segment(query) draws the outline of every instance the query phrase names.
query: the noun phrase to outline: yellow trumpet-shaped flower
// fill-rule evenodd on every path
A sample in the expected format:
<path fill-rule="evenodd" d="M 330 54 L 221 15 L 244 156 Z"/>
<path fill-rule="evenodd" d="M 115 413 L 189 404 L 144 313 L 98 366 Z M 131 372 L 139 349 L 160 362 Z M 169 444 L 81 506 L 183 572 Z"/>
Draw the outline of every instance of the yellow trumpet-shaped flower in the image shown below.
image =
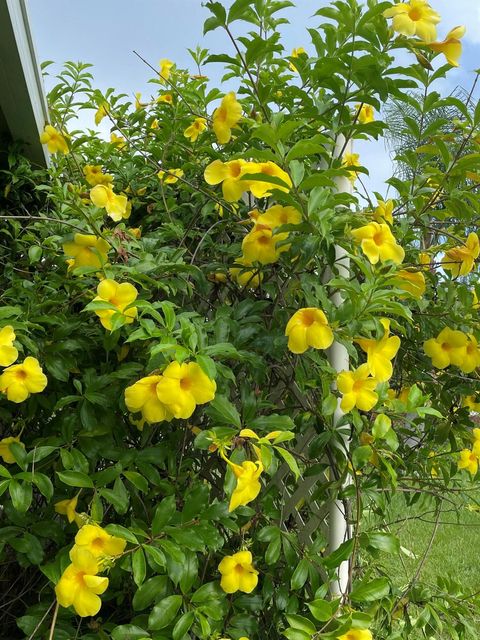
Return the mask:
<path fill-rule="evenodd" d="M 227 593 L 234 593 L 237 591 L 241 591 L 245 593 L 250 593 L 254 590 L 258 583 L 258 572 L 253 566 L 253 560 L 251 552 L 247 551 L 241 551 L 229 556 L 225 556 L 219 564 L 218 569 L 221 575 L 220 585 L 223 591 Z"/>
<path fill-rule="evenodd" d="M 405 253 L 402 247 L 398 245 L 388 225 L 373 222 L 357 229 L 355 229 L 351 232 L 356 241 L 360 242 L 362 250 L 372 264 L 376 264 L 379 260 L 383 262 L 390 260 L 399 265 L 404 259 Z"/>
<path fill-rule="evenodd" d="M 85 267 L 86 266 L 100 268 L 106 263 L 108 251 L 110 250 L 110 245 L 102 238 L 95 237 L 97 236 L 75 233 L 73 241 L 64 243 L 63 248 L 65 255 L 74 259 L 69 268 Z"/>
<path fill-rule="evenodd" d="M 460 58 L 462 53 L 462 46 L 461 39 L 465 34 L 466 30 L 465 26 L 457 26 L 449 32 L 443 41 L 439 42 L 432 42 L 428 44 L 428 47 L 437 53 L 442 53 L 445 57 L 448 63 L 453 66 L 458 67 Z"/>
<path fill-rule="evenodd" d="M 297 58 L 301 55 L 305 55 L 306 54 L 306 50 L 302 47 L 298 47 L 293 49 L 290 57 L 295 58 Z M 289 69 L 295 73 L 299 72 L 295 66 L 291 61 L 289 64 Z"/>
<path fill-rule="evenodd" d="M 172 94 L 168 93 L 159 96 L 156 100 L 157 103 L 165 103 L 171 105 L 173 104 L 173 98 Z"/>
<path fill-rule="evenodd" d="M 150 424 L 165 421 L 170 421 L 173 416 L 167 405 L 160 401 L 157 394 L 157 385 L 163 377 L 159 375 L 153 375 L 142 378 L 134 384 L 125 389 L 125 403 L 129 411 L 136 413 L 141 412 L 143 419 Z"/>
<path fill-rule="evenodd" d="M 116 146 L 119 150 L 123 149 L 126 145 L 126 141 L 124 137 L 120 136 L 117 136 L 113 131 L 110 136 L 110 142 Z"/>
<path fill-rule="evenodd" d="M 187 419 L 192 415 L 197 405 L 209 402 L 215 398 L 216 383 L 206 375 L 197 363 L 179 363 L 175 361 L 167 366 L 158 382 L 156 391 L 159 400 L 166 405 L 175 418 Z"/>
<path fill-rule="evenodd" d="M 16 336 L 12 326 L 11 325 L 7 325 L 0 330 L 0 366 L 7 367 L 11 365 L 18 358 L 18 350 L 13 345 Z"/>
<path fill-rule="evenodd" d="M 157 176 L 162 183 L 167 184 L 175 184 L 184 174 L 183 170 L 179 168 L 174 168 L 167 171 L 161 170 L 157 173 Z"/>
<path fill-rule="evenodd" d="M 361 338 L 354 340 L 367 355 L 367 364 L 370 374 L 379 382 L 383 382 L 389 380 L 393 374 L 393 368 L 391 360 L 395 357 L 400 346 L 400 338 L 397 336 L 390 336 L 390 320 L 383 318 L 380 321 L 384 329 L 384 334 L 382 338 L 378 340 Z"/>
<path fill-rule="evenodd" d="M 424 295 L 426 288 L 426 284 L 423 272 L 404 269 L 397 271 L 394 281 L 395 286 L 409 294 L 413 297 L 419 299 Z M 400 297 L 409 297 L 404 295 L 403 295 Z"/>
<path fill-rule="evenodd" d="M 478 343 L 475 337 L 471 333 L 468 336 L 468 341 L 465 347 L 465 353 L 457 366 L 465 373 L 470 373 L 480 366 L 480 351 Z"/>
<path fill-rule="evenodd" d="M 263 224 L 256 224 L 252 230 L 243 238 L 242 245 L 243 255 L 246 260 L 251 263 L 258 262 L 265 265 L 275 263 L 279 258 L 280 253 L 288 250 L 291 245 L 284 245 L 277 247 L 278 243 L 288 238 L 289 233 L 280 233 L 274 234 L 272 229 L 268 226 Z"/>
<path fill-rule="evenodd" d="M 467 407 L 473 411 L 479 413 L 480 411 L 480 403 L 475 395 L 470 395 L 463 398 L 462 406 Z M 480 439 L 480 429 L 474 429 L 474 435 L 477 440 Z M 478 433 L 478 437 L 477 435 L 476 431 Z"/>
<path fill-rule="evenodd" d="M 355 171 L 355 167 L 361 166 L 359 159 L 359 154 L 353 153 L 346 153 L 342 159 L 342 167 L 348 169 L 349 173 L 349 178 L 352 183 L 354 183 L 358 176 L 358 172 Z"/>
<path fill-rule="evenodd" d="M 64 135 L 52 126 L 47 124 L 44 129 L 40 136 L 40 142 L 47 145 L 48 151 L 53 154 L 54 153 L 60 152 L 64 154 L 68 154 L 68 146 Z"/>
<path fill-rule="evenodd" d="M 118 283 L 111 279 L 104 279 L 99 284 L 97 288 L 97 295 L 93 301 L 103 301 L 108 302 L 116 307 L 117 311 L 110 309 L 101 309 L 95 310 L 95 314 L 99 317 L 102 325 L 108 330 L 112 330 L 112 318 L 117 313 L 121 313 L 125 324 L 131 324 L 137 316 L 137 308 L 130 306 L 136 299 L 138 295 L 137 289 L 131 283 Z"/>
<path fill-rule="evenodd" d="M 78 494 L 72 498 L 59 501 L 54 504 L 55 512 L 61 515 L 65 515 L 67 518 L 69 523 L 75 522 L 80 527 L 82 523 L 82 519 L 76 511 L 78 500 Z"/>
<path fill-rule="evenodd" d="M 92 524 L 86 524 L 80 528 L 75 537 L 75 544 L 70 553 L 71 560 L 75 565 L 75 554 L 80 552 L 87 551 L 95 558 L 114 557 L 123 553 L 126 545 L 126 540 L 111 535 L 100 526 Z"/>
<path fill-rule="evenodd" d="M 480 244 L 477 234 L 472 232 L 469 235 L 464 245 L 447 250 L 442 260 L 442 264 L 445 269 L 451 271 L 453 277 L 456 277 L 467 274 L 473 270 L 476 260 L 480 253 Z"/>
<path fill-rule="evenodd" d="M 0 392 L 6 393 L 8 400 L 16 403 L 20 403 L 27 399 L 32 393 L 39 393 L 43 391 L 47 385 L 47 379 L 37 359 L 29 356 L 21 364 L 13 365 L 5 369 L 0 376 Z"/>
<path fill-rule="evenodd" d="M 274 229 L 283 225 L 289 224 L 296 225 L 301 223 L 302 219 L 302 214 L 294 207 L 290 206 L 274 205 L 268 209 L 263 214 L 259 214 L 256 218 L 256 222 L 260 224 L 264 224 Z"/>
<path fill-rule="evenodd" d="M 128 207 L 128 200 L 126 196 L 115 194 L 111 185 L 109 184 L 98 184 L 90 190 L 90 199 L 94 205 L 100 208 L 105 208 L 106 212 L 113 220 L 117 222 L 124 218 L 128 218 L 130 214 L 130 211 Z"/>
<path fill-rule="evenodd" d="M 300 309 L 291 317 L 286 326 L 284 335 L 288 336 L 288 347 L 291 352 L 298 354 L 303 353 L 310 347 L 317 349 L 326 349 L 330 347 L 334 340 L 333 333 L 328 323 L 328 319 L 322 310 L 313 307 Z"/>
<path fill-rule="evenodd" d="M 343 371 L 338 374 L 337 379 L 337 385 L 338 389 L 342 395 L 341 406 L 342 411 L 347 413 L 355 407 L 363 411 L 370 411 L 376 404 L 378 400 L 378 395 L 374 392 L 377 385 L 377 380 L 369 376 L 370 370 L 368 364 L 364 364 L 352 371 Z"/>
<path fill-rule="evenodd" d="M 175 64 L 171 61 L 167 59 L 161 59 L 159 63 L 160 70 L 159 73 L 162 82 L 165 82 L 169 80 L 171 74 L 171 70 L 174 65 Z"/>
<path fill-rule="evenodd" d="M 460 457 L 458 463 L 458 469 L 466 469 L 473 476 L 477 475 L 478 467 L 478 457 L 475 452 L 469 449 L 463 449 L 460 453 Z"/>
<path fill-rule="evenodd" d="M 195 142 L 198 138 L 201 133 L 207 128 L 206 120 L 205 118 L 197 117 L 191 125 L 184 130 L 184 136 L 190 140 L 191 142 Z"/>
<path fill-rule="evenodd" d="M 230 276 L 235 280 L 240 287 L 247 287 L 253 289 L 257 289 L 263 279 L 263 274 L 257 269 L 255 269 L 249 261 L 242 257 L 236 259 L 234 263 L 242 266 L 238 267 L 230 267 L 229 272 Z M 246 268 L 250 266 L 250 269 Z"/>
<path fill-rule="evenodd" d="M 418 36 L 423 42 L 430 43 L 435 40 L 437 34 L 436 29 L 436 25 L 440 22 L 441 18 L 439 14 L 431 8 L 427 0 L 412 0 L 409 2 L 401 2 L 388 9 L 382 13 L 385 18 L 393 18 L 392 26 L 395 31 L 406 36 Z"/>
<path fill-rule="evenodd" d="M 393 225 L 393 208 L 394 204 L 392 200 L 383 201 L 379 199 L 378 204 L 373 213 L 373 216 L 376 222 L 383 224 L 386 222 L 391 225 Z"/>
<path fill-rule="evenodd" d="M 0 456 L 5 464 L 12 464 L 16 462 L 16 461 L 11 451 L 10 446 L 13 443 L 17 443 L 25 449 L 25 445 L 20 440 L 20 436 L 15 437 L 11 436 L 0 440 Z"/>
<path fill-rule="evenodd" d="M 108 103 L 104 101 L 99 107 L 95 114 L 94 119 L 96 125 L 98 126 L 103 119 L 103 118 L 107 116 L 110 110 L 110 107 Z"/>
<path fill-rule="evenodd" d="M 109 581 L 107 577 L 101 577 L 97 575 L 100 569 L 97 559 L 87 550 L 78 549 L 71 555 L 72 563 L 65 570 L 55 588 L 56 598 L 61 607 L 73 606 L 77 614 L 82 617 L 93 616 L 97 614 L 101 607 L 101 600 L 99 596 L 107 590 Z"/>
<path fill-rule="evenodd" d="M 356 112 L 355 114 L 356 116 L 358 112 L 357 120 L 362 124 L 367 124 L 372 122 L 375 120 L 374 115 L 374 110 L 373 106 L 364 103 L 360 105 L 360 103 L 355 105 Z"/>
<path fill-rule="evenodd" d="M 236 487 L 232 493 L 229 505 L 229 512 L 234 511 L 237 507 L 246 505 L 255 499 L 258 495 L 261 489 L 261 485 L 259 478 L 264 469 L 261 462 L 244 461 L 239 465 L 232 462 L 225 457 L 225 459 L 231 468 L 237 479 Z"/>
<path fill-rule="evenodd" d="M 92 186 L 101 185 L 105 185 L 109 184 L 113 182 L 113 175 L 103 172 L 101 165 L 85 165 L 83 168 L 83 172 L 85 176 L 87 183 Z"/>
<path fill-rule="evenodd" d="M 215 160 L 207 166 L 204 172 L 204 178 L 208 185 L 213 185 L 222 184 L 223 197 L 229 202 L 235 202 L 240 199 L 243 193 L 249 189 L 250 183 L 243 179 L 247 162 L 241 159 L 236 159 L 225 163 L 219 160 Z"/>
<path fill-rule="evenodd" d="M 424 350 L 427 356 L 431 358 L 433 366 L 439 369 L 443 369 L 451 365 L 461 366 L 463 361 L 466 356 L 466 349 L 468 341 L 467 335 L 460 331 L 445 327 L 436 338 L 431 338 L 424 343 Z"/>
<path fill-rule="evenodd" d="M 213 129 L 219 144 L 227 144 L 231 138 L 231 130 L 240 120 L 242 116 L 242 106 L 237 100 L 234 92 L 230 92 L 223 98 L 220 106 L 213 112 Z"/>
<path fill-rule="evenodd" d="M 269 197 L 273 189 L 288 193 L 293 185 L 290 177 L 287 172 L 271 161 L 266 162 L 256 163 L 250 162 L 244 169 L 244 174 L 262 174 L 280 179 L 284 185 L 276 184 L 259 180 L 250 180 L 250 192 L 257 198 Z"/>
<path fill-rule="evenodd" d="M 373 640 L 373 636 L 370 630 L 366 629 L 350 629 L 347 633 L 337 637 L 337 640 Z"/>

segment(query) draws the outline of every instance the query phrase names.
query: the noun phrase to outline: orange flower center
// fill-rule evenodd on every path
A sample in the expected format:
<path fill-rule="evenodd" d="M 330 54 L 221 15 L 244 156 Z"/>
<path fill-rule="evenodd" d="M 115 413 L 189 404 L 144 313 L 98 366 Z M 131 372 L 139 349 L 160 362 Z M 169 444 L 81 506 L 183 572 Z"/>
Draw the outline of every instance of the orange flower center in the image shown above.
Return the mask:
<path fill-rule="evenodd" d="M 22 369 L 21 369 L 16 372 L 15 376 L 18 381 L 22 381 L 26 379 L 28 376 L 27 372 Z"/>
<path fill-rule="evenodd" d="M 104 542 L 102 538 L 98 537 L 94 539 L 93 539 L 91 543 L 91 546 L 94 551 L 103 551 L 104 546 Z"/>
<path fill-rule="evenodd" d="M 384 240 L 383 235 L 381 231 L 378 231 L 373 237 L 373 239 L 375 243 L 377 246 L 381 246 L 383 244 Z"/>
<path fill-rule="evenodd" d="M 413 21 L 418 21 L 423 18 L 422 17 L 422 10 L 418 8 L 411 8 L 409 11 L 409 18 Z"/>
<path fill-rule="evenodd" d="M 448 342 L 443 342 L 441 345 L 442 350 L 446 351 L 450 351 L 452 347 L 451 346 Z"/>
<path fill-rule="evenodd" d="M 229 165 L 230 175 L 234 178 L 240 177 L 239 176 L 241 172 L 241 165 L 239 162 L 235 162 Z"/>
<path fill-rule="evenodd" d="M 234 569 L 235 572 L 239 574 L 240 574 L 244 572 L 244 569 L 242 565 L 241 564 L 237 564 Z"/>
<path fill-rule="evenodd" d="M 363 387 L 363 381 L 359 380 L 354 382 L 352 389 L 354 392 L 358 392 L 362 391 Z"/>
<path fill-rule="evenodd" d="M 187 377 L 180 379 L 180 386 L 182 390 L 187 391 L 191 388 L 192 384 L 190 379 Z"/>
<path fill-rule="evenodd" d="M 314 323 L 315 319 L 314 314 L 310 311 L 304 311 L 302 315 L 302 324 L 303 324 L 308 327 L 312 325 Z"/>
<path fill-rule="evenodd" d="M 81 571 L 80 571 L 76 574 L 75 579 L 75 580 L 79 585 L 84 586 L 84 577 L 86 574 L 85 572 Z"/>

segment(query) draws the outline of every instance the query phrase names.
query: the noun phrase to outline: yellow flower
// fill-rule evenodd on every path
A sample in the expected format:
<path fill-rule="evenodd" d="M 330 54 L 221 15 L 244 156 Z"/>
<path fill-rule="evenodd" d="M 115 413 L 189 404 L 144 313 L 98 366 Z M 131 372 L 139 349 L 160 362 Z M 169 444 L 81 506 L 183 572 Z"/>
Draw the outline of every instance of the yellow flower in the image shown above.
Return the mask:
<path fill-rule="evenodd" d="M 258 572 L 253 566 L 253 560 L 251 552 L 247 551 L 241 551 L 229 556 L 225 556 L 219 564 L 218 569 L 221 574 L 220 586 L 225 593 L 234 593 L 237 591 L 241 591 L 245 593 L 250 593 L 254 590 L 258 583 Z"/>
<path fill-rule="evenodd" d="M 223 98 L 220 106 L 213 112 L 213 129 L 219 144 L 227 144 L 231 138 L 231 129 L 240 121 L 242 114 L 242 106 L 237 100 L 234 92 L 230 92 Z"/>
<path fill-rule="evenodd" d="M 288 233 L 283 233 L 273 234 L 272 230 L 268 225 L 256 224 L 252 230 L 244 238 L 242 242 L 243 257 L 250 263 L 258 262 L 265 265 L 275 263 L 279 258 L 279 254 L 287 250 L 290 245 L 283 245 L 277 248 L 277 244 L 288 237 Z"/>
<path fill-rule="evenodd" d="M 140 239 L 141 237 L 141 228 L 132 228 L 128 229 L 129 233 L 133 235 L 136 239 Z"/>
<path fill-rule="evenodd" d="M 137 308 L 131 305 L 136 299 L 138 295 L 137 289 L 131 283 L 118 283 L 111 279 L 104 279 L 99 284 L 97 288 L 97 295 L 93 301 L 104 301 L 108 302 L 116 307 L 117 311 L 110 309 L 101 309 L 95 310 L 95 314 L 99 317 L 102 325 L 108 330 L 112 331 L 112 319 L 115 314 L 120 313 L 123 317 L 124 324 L 132 324 L 137 315 Z"/>
<path fill-rule="evenodd" d="M 277 178 L 279 178 L 285 185 L 285 186 L 262 181 L 263 180 L 250 180 L 250 192 L 257 198 L 270 197 L 272 189 L 276 189 L 280 191 L 288 193 L 293 185 L 290 177 L 287 172 L 271 161 L 266 162 L 256 163 L 250 162 L 244 167 L 243 174 L 262 174 Z"/>
<path fill-rule="evenodd" d="M 161 170 L 157 173 L 157 176 L 162 183 L 167 184 L 173 184 L 177 182 L 179 178 L 183 177 L 184 173 L 182 169 L 169 169 L 168 172 Z"/>
<path fill-rule="evenodd" d="M 84 165 L 83 171 L 86 180 L 88 184 L 92 186 L 101 185 L 107 185 L 113 181 L 113 176 L 107 173 L 103 173 L 101 165 Z"/>
<path fill-rule="evenodd" d="M 466 355 L 467 337 L 463 332 L 445 327 L 436 338 L 432 338 L 424 342 L 424 350 L 427 356 L 431 358 L 433 366 L 439 369 L 444 369 L 452 364 L 460 366 Z"/>
<path fill-rule="evenodd" d="M 43 391 L 47 385 L 47 379 L 37 359 L 29 356 L 21 364 L 13 365 L 5 369 L 0 376 L 0 392 L 6 393 L 8 400 L 16 403 L 20 403 L 27 399 L 33 393 L 39 393 Z"/>
<path fill-rule="evenodd" d="M 465 34 L 466 30 L 465 26 L 457 26 L 449 32 L 444 40 L 440 42 L 432 42 L 428 44 L 428 47 L 437 53 L 443 53 L 448 63 L 453 66 L 458 67 L 460 58 L 462 53 L 462 44 L 460 40 Z"/>
<path fill-rule="evenodd" d="M 1 439 L 0 441 L 0 456 L 6 464 L 12 464 L 16 462 L 14 457 L 10 449 L 10 444 L 17 443 L 25 449 L 25 445 L 20 440 L 20 436 L 13 437 L 12 436 Z"/>
<path fill-rule="evenodd" d="M 420 265 L 428 270 L 430 267 L 431 263 L 431 259 L 430 255 L 426 252 L 420 252 L 418 255 L 418 261 Z"/>
<path fill-rule="evenodd" d="M 116 134 L 112 132 L 110 136 L 110 140 L 112 144 L 113 144 L 120 149 L 119 150 L 123 149 L 126 145 L 126 143 L 125 138 L 121 136 L 117 136 Z"/>
<path fill-rule="evenodd" d="M 163 376 L 158 375 L 153 375 L 142 378 L 132 385 L 125 389 L 125 403 L 129 411 L 136 413 L 141 412 L 143 420 L 150 424 L 165 421 L 170 421 L 173 417 L 172 413 L 166 405 L 159 400 L 157 393 L 157 386 Z"/>
<path fill-rule="evenodd" d="M 328 321 L 323 311 L 317 308 L 312 307 L 310 308 L 303 308 L 294 313 L 286 325 L 285 334 L 288 338 L 288 347 L 291 352 L 298 354 L 305 352 L 310 347 L 317 349 L 326 349 L 330 347 L 334 339 L 333 333 L 328 324 Z"/>
<path fill-rule="evenodd" d="M 174 65 L 175 64 L 171 61 L 167 59 L 161 59 L 159 63 L 160 69 L 159 74 L 162 82 L 164 82 L 164 83 L 169 80 L 171 73 L 171 69 Z"/>
<path fill-rule="evenodd" d="M 77 614 L 82 617 L 93 616 L 97 614 L 101 607 L 101 600 L 98 596 L 106 591 L 109 581 L 107 577 L 101 577 L 97 575 L 100 569 L 98 562 L 92 554 L 85 550 L 78 550 L 73 553 L 72 563 L 65 570 L 55 588 L 56 597 L 59 604 L 63 607 L 73 606 Z"/>
<path fill-rule="evenodd" d="M 205 118 L 197 117 L 191 125 L 185 129 L 184 134 L 186 138 L 190 139 L 191 142 L 195 142 L 199 136 L 207 127 Z"/>
<path fill-rule="evenodd" d="M 299 47 L 293 49 L 290 57 L 294 58 L 298 58 L 301 55 L 307 54 L 304 48 L 303 47 Z M 289 62 L 289 67 L 294 73 L 298 72 L 297 68 L 295 67 L 293 63 Z"/>
<path fill-rule="evenodd" d="M 171 105 L 173 104 L 173 96 L 169 92 L 158 97 L 156 100 L 157 103 L 165 103 Z"/>
<path fill-rule="evenodd" d="M 390 400 L 397 400 L 405 404 L 407 403 L 410 390 L 410 387 L 404 387 L 400 390 L 388 389 L 387 393 Z"/>
<path fill-rule="evenodd" d="M 7 325 L 0 330 L 0 366 L 7 367 L 11 365 L 18 358 L 18 350 L 12 345 L 16 337 L 12 325 Z"/>
<path fill-rule="evenodd" d="M 337 640 L 373 640 L 373 636 L 370 630 L 364 629 L 350 629 L 347 633 L 337 637 Z"/>
<path fill-rule="evenodd" d="M 355 105 L 356 111 L 355 116 L 358 112 L 357 120 L 362 124 L 367 124 L 372 122 L 375 120 L 374 115 L 374 109 L 371 105 L 363 103 L 363 104 L 360 103 Z"/>
<path fill-rule="evenodd" d="M 76 511 L 78 500 L 78 494 L 71 499 L 67 499 L 59 501 L 54 504 L 55 512 L 59 514 L 64 515 L 67 517 L 69 523 L 76 522 L 79 527 L 80 527 L 82 523 L 82 519 Z"/>
<path fill-rule="evenodd" d="M 356 369 L 357 370 L 340 372 L 337 377 L 337 385 L 338 389 L 342 395 L 341 406 L 342 411 L 347 413 L 355 407 L 363 411 L 370 411 L 376 404 L 378 400 L 378 396 L 374 391 L 377 385 L 377 379 L 368 376 L 370 371 L 368 364 L 363 364 Z"/>
<path fill-rule="evenodd" d="M 142 103 L 141 100 L 141 94 L 140 92 L 136 92 L 135 95 L 135 110 L 137 111 L 143 109 L 146 105 L 147 107 L 147 103 Z"/>
<path fill-rule="evenodd" d="M 98 238 L 93 235 L 88 235 L 76 233 L 72 242 L 67 242 L 63 244 L 63 249 L 66 256 L 73 258 L 73 262 L 70 266 L 74 268 L 87 266 L 100 268 L 107 260 L 107 256 L 110 246 L 103 238 Z"/>
<path fill-rule="evenodd" d="M 373 216 L 376 221 L 381 224 L 386 222 L 391 225 L 393 225 L 393 201 L 389 199 L 386 202 L 378 199 L 378 205 L 374 211 Z"/>
<path fill-rule="evenodd" d="M 383 382 L 389 380 L 393 374 L 393 367 L 391 361 L 396 355 L 400 346 L 400 338 L 397 336 L 390 336 L 390 320 L 383 318 L 380 321 L 384 329 L 384 334 L 382 338 L 378 340 L 361 338 L 354 340 L 367 355 L 367 364 L 370 374 L 379 382 Z"/>
<path fill-rule="evenodd" d="M 107 116 L 110 110 L 110 107 L 108 103 L 104 101 L 99 107 L 94 116 L 95 124 L 98 126 L 103 119 L 103 118 Z"/>
<path fill-rule="evenodd" d="M 406 36 L 417 36 L 426 43 L 430 43 L 434 41 L 436 37 L 436 25 L 440 22 L 441 18 L 439 14 L 429 6 L 427 0 L 411 0 L 409 3 L 401 2 L 383 12 L 385 18 L 393 18 L 392 26 L 395 31 Z"/>
<path fill-rule="evenodd" d="M 477 400 L 476 396 L 472 395 L 468 396 L 466 396 L 463 400 L 462 406 L 467 407 L 473 411 L 476 412 L 480 412 L 480 402 L 477 402 Z M 476 433 L 474 433 L 476 439 L 480 439 L 480 430 L 475 428 L 473 432 L 478 431 L 478 438 Z"/>
<path fill-rule="evenodd" d="M 469 339 L 465 347 L 465 353 L 462 358 L 457 365 L 463 373 L 470 373 L 476 369 L 480 364 L 480 350 L 476 339 L 471 333 L 468 336 Z"/>
<path fill-rule="evenodd" d="M 453 277 L 457 277 L 461 275 L 465 275 L 472 271 L 474 267 L 475 261 L 478 257 L 480 252 L 480 244 L 477 234 L 472 232 L 469 235 L 464 245 L 447 250 L 442 260 L 443 268 L 451 271 Z"/>
<path fill-rule="evenodd" d="M 480 307 L 480 303 L 478 299 L 477 294 L 475 289 L 473 289 L 471 290 L 472 296 L 472 308 L 475 309 L 479 309 Z"/>
<path fill-rule="evenodd" d="M 230 267 L 229 272 L 231 276 L 237 283 L 241 287 L 248 287 L 252 289 L 257 289 L 263 279 L 263 274 L 258 269 L 252 268 L 251 269 L 241 268 L 244 267 L 252 267 L 252 263 L 242 257 L 235 260 L 235 264 L 240 264 L 242 267 Z"/>
<path fill-rule="evenodd" d="M 358 173 L 354 169 L 350 169 L 350 167 L 354 167 L 361 166 L 361 164 L 359 161 L 359 154 L 353 153 L 347 153 L 343 156 L 342 163 L 342 167 L 349 169 L 349 179 L 353 184 L 358 176 Z"/>
<path fill-rule="evenodd" d="M 245 160 L 237 159 L 225 163 L 219 160 L 215 160 L 207 166 L 204 172 L 204 178 L 208 185 L 216 185 L 222 183 L 222 190 L 224 199 L 229 202 L 235 202 L 240 199 L 243 193 L 249 189 L 250 185 L 248 181 L 243 180 L 242 175 L 245 174 L 245 168 L 248 164 Z"/>
<path fill-rule="evenodd" d="M 68 154 L 68 146 L 64 136 L 57 130 L 53 126 L 49 125 L 45 125 L 44 131 L 40 134 L 40 142 L 47 145 L 48 151 L 53 154 L 54 153 L 60 152 L 64 154 Z"/>
<path fill-rule="evenodd" d="M 167 366 L 157 385 L 157 395 L 159 400 L 166 405 L 175 418 L 187 419 L 192 415 L 197 405 L 209 402 L 215 398 L 216 383 L 208 377 L 197 363 L 179 363 L 175 361 Z"/>
<path fill-rule="evenodd" d="M 98 184 L 90 190 L 90 198 L 93 204 L 99 208 L 105 208 L 106 212 L 113 220 L 117 222 L 124 218 L 128 218 L 130 214 L 127 204 L 128 204 L 127 196 L 115 194 L 111 185 Z"/>
<path fill-rule="evenodd" d="M 468 449 L 463 449 L 460 453 L 460 458 L 458 462 L 458 468 L 468 470 L 472 476 L 475 476 L 478 470 L 478 458 L 476 454 L 472 451 Z"/>
<path fill-rule="evenodd" d="M 394 282 L 395 286 L 410 294 L 415 298 L 419 299 L 424 295 L 426 288 L 425 278 L 422 272 L 403 269 L 396 273 Z M 409 296 L 400 296 L 404 298 Z"/>
<path fill-rule="evenodd" d="M 373 222 L 352 231 L 352 235 L 361 245 L 362 250 L 372 264 L 376 264 L 379 260 L 383 262 L 390 260 L 399 265 L 404 259 L 405 253 L 402 247 L 398 245 L 388 225 Z"/>
<path fill-rule="evenodd" d="M 154 129 L 155 130 L 159 128 L 159 124 L 158 119 L 155 118 L 151 123 L 150 125 L 150 129 Z"/>
<path fill-rule="evenodd" d="M 229 512 L 234 511 L 237 507 L 246 505 L 255 499 L 258 495 L 261 489 L 261 485 L 259 478 L 264 469 L 261 462 L 244 461 L 239 465 L 232 462 L 225 458 L 237 479 L 236 487 L 232 493 L 229 505 Z"/>
<path fill-rule="evenodd" d="M 280 226 L 288 224 L 296 225 L 301 223 L 302 219 L 302 214 L 294 207 L 290 206 L 274 205 L 268 209 L 265 213 L 258 215 L 255 219 L 257 223 L 264 224 L 274 229 Z"/>
<path fill-rule="evenodd" d="M 126 540 L 115 536 L 111 535 L 101 527 L 95 524 L 86 524 L 80 528 L 75 537 L 75 544 L 70 553 L 71 560 L 75 565 L 74 555 L 79 552 L 88 551 L 93 557 L 98 559 L 106 557 L 117 556 L 122 554 L 126 545 Z"/>

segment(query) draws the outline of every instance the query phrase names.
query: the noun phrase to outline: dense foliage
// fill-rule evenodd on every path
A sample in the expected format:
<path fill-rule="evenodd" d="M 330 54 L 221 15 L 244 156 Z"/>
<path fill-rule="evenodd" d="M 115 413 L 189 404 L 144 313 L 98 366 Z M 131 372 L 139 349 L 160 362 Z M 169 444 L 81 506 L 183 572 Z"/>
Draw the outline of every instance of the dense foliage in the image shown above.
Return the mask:
<path fill-rule="evenodd" d="M 279 31 L 292 2 L 276 0 L 235 1 L 229 9 L 210 1 L 205 30 L 223 31 L 229 54 L 194 50 L 195 76 L 164 59 L 153 75 L 154 95 L 146 100 L 95 90 L 89 65 L 67 63 L 49 97 L 51 120 L 41 137 L 54 155 L 47 176 L 12 151 L 2 176 L 0 305 L 0 442 L 3 525 L 0 529 L 2 582 L 8 585 L 2 612 L 4 638 L 163 640 L 264 638 L 370 640 L 428 637 L 467 638 L 476 599 L 447 577 L 427 589 L 421 579 L 422 557 L 408 585 L 399 585 L 385 567 L 385 554 L 404 554 L 386 516 L 392 499 L 404 508 L 421 499 L 438 522 L 449 495 L 467 496 L 476 485 L 480 432 L 472 430 L 480 362 L 476 264 L 480 250 L 475 224 L 480 213 L 480 110 L 468 100 L 440 96 L 433 87 L 459 59 L 463 30 L 456 29 L 442 42 L 436 36 L 437 14 L 424 0 L 402 3 L 338 0 L 317 11 L 318 25 L 291 55 L 284 51 Z M 361 181 L 366 169 L 350 144 L 356 140 L 380 140 L 389 124 L 381 121 L 382 105 L 390 101 L 410 105 L 403 126 L 413 144 L 399 153 L 408 179 L 390 178 L 383 193 L 368 194 Z M 328 512 L 338 499 L 347 505 L 352 535 L 337 550 L 328 545 Z M 206 75 L 212 63 L 225 65 L 224 87 L 213 88 Z M 446 134 L 444 120 L 428 117 L 451 106 L 461 115 Z M 349 559 L 348 588 L 342 596 L 335 588 L 338 567 Z M 91 109 L 92 131 L 73 130 L 79 109 Z M 338 373 L 331 353 L 344 349 L 350 358 L 349 370 Z M 92 124 L 109 122 L 112 137 L 106 142 Z"/>

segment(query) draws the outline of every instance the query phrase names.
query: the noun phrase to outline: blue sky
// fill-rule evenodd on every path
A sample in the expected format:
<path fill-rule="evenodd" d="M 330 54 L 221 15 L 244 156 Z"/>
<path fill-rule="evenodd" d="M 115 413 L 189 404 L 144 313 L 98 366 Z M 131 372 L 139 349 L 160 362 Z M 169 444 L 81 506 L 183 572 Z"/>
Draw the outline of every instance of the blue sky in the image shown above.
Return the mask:
<path fill-rule="evenodd" d="M 39 60 L 54 60 L 58 68 L 66 60 L 89 62 L 94 65 L 95 86 L 103 90 L 110 86 L 132 96 L 137 90 L 148 96 L 153 88 L 147 82 L 152 72 L 132 53 L 135 49 L 155 67 L 161 58 L 170 58 L 180 67 L 193 69 L 193 64 L 187 50 L 198 44 L 215 52 L 229 52 L 230 45 L 223 31 L 218 30 L 203 37 L 203 23 L 209 13 L 198 0 L 29 0 L 29 10 L 32 30 Z M 443 38 L 449 29 L 459 24 L 467 24 L 467 33 L 464 40 L 464 51 L 460 69 L 452 70 L 447 81 L 437 88 L 447 95 L 458 85 L 469 88 L 475 78 L 474 69 L 480 68 L 480 0 L 431 0 L 430 4 L 442 15 L 442 21 L 438 27 L 439 39 Z M 317 26 L 320 20 L 312 16 L 319 7 L 328 4 L 328 0 L 297 0 L 295 9 L 286 9 L 284 14 L 292 23 L 283 28 L 284 43 L 287 51 L 299 45 L 309 49 L 310 38 L 305 28 Z M 382 141 L 357 145 L 362 162 L 370 171 L 369 186 L 384 193 L 383 181 L 391 175 L 391 164 Z M 209 65 L 207 74 L 219 83 L 220 65 Z M 85 126 L 94 126 L 90 121 Z"/>

